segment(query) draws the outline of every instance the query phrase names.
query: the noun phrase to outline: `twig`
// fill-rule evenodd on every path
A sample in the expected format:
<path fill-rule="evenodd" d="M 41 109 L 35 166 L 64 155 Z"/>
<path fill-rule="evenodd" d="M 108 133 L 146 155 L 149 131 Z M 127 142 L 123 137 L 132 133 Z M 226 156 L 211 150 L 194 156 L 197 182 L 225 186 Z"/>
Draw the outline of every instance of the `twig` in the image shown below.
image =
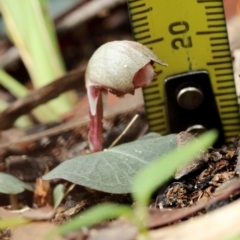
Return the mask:
<path fill-rule="evenodd" d="M 139 116 L 137 113 L 126 127 L 124 130 L 115 140 L 109 147 L 110 148 L 116 145 L 118 141 L 122 138 L 125 133 L 126 135 L 126 133 L 136 120 Z"/>
<path fill-rule="evenodd" d="M 76 184 L 71 184 L 70 186 L 66 191 L 63 197 L 63 200 L 69 193 L 70 192 L 75 188 Z"/>
<path fill-rule="evenodd" d="M 89 121 L 87 116 L 76 119 L 67 122 L 55 127 L 48 129 L 44 131 L 22 137 L 19 139 L 9 142 L 7 142 L 0 144 L 0 149 L 5 148 L 16 145 L 20 143 L 35 141 L 39 140 L 44 137 L 48 137 L 62 133 L 78 127 L 87 126 L 87 125 Z M 126 109 L 118 110 L 121 109 L 121 103 L 119 103 L 116 108 L 116 105 L 108 108 L 108 110 L 105 115 L 105 119 L 108 119 L 113 117 L 118 114 L 122 114 L 126 112 L 127 111 L 132 111 L 137 108 L 142 107 L 142 103 L 140 102 L 137 106 L 133 107 L 134 106 L 130 106 L 126 111 Z"/>
<path fill-rule="evenodd" d="M 53 82 L 39 89 L 34 90 L 30 94 L 23 98 L 19 99 L 14 102 L 5 110 L 0 114 L 0 130 L 4 130 L 10 128 L 18 117 L 24 114 L 28 113 L 36 107 L 47 102 L 52 99 L 56 98 L 58 96 L 62 93 L 72 89 L 76 88 L 76 85 L 85 90 L 83 76 L 84 78 L 84 72 L 85 68 L 80 68 L 82 69 L 77 69 L 68 73 L 62 77 L 58 78 Z"/>
<path fill-rule="evenodd" d="M 12 211 L 13 210 L 17 210 L 19 208 L 18 203 L 18 198 L 16 194 L 9 194 L 10 202 Z"/>

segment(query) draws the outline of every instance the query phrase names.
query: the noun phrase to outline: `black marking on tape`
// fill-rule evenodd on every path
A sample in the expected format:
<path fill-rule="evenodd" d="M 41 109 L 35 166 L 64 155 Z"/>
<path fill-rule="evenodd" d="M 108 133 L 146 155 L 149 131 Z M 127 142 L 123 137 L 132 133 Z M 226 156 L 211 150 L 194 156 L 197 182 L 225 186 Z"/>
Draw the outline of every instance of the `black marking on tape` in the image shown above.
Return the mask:
<path fill-rule="evenodd" d="M 147 93 L 146 91 L 144 95 L 146 96 L 154 94 L 159 95 L 161 93 L 158 91 L 152 91 L 154 92 L 149 92 Z"/>
<path fill-rule="evenodd" d="M 236 92 L 234 88 L 234 90 L 230 89 L 231 90 L 227 89 L 225 90 L 227 91 L 221 91 L 223 90 L 218 91 L 215 93 L 213 94 L 217 97 L 219 97 L 229 95 L 235 95 L 236 97 Z"/>
<path fill-rule="evenodd" d="M 213 60 L 214 59 L 227 58 L 225 57 L 229 58 L 231 56 L 229 54 L 225 55 L 213 56 Z"/>
<path fill-rule="evenodd" d="M 157 132 L 166 132 L 167 134 L 167 131 L 166 124 L 161 122 L 162 123 L 151 123 L 150 121 L 149 125 L 151 128 L 152 129 Z"/>
<path fill-rule="evenodd" d="M 211 41 L 216 40 L 228 40 L 228 37 L 226 36 L 222 37 L 210 37 L 210 39 Z"/>
<path fill-rule="evenodd" d="M 213 47 L 217 46 L 221 46 L 228 45 L 228 42 L 224 42 L 226 43 L 212 43 L 211 46 Z"/>
<path fill-rule="evenodd" d="M 238 121 L 239 117 L 237 116 L 235 117 L 223 117 L 222 120 L 230 120 L 237 119 Z"/>
<path fill-rule="evenodd" d="M 231 63 L 231 61 L 223 61 L 221 62 L 207 62 L 207 65 L 218 65 L 222 64 Z"/>
<path fill-rule="evenodd" d="M 205 6 L 205 9 L 211 9 L 222 8 L 222 6 Z"/>
<path fill-rule="evenodd" d="M 215 71 L 218 71 L 230 69 L 233 70 L 232 67 L 233 66 L 228 66 L 230 67 L 218 68 L 214 68 Z"/>
<path fill-rule="evenodd" d="M 158 70 L 154 72 L 157 72 L 155 73 L 159 75 L 160 74 L 164 71 L 162 70 Z"/>
<path fill-rule="evenodd" d="M 230 104 L 226 105 L 221 105 L 223 106 L 220 105 L 221 110 L 222 109 L 225 108 L 234 107 L 238 107 L 238 104 Z"/>
<path fill-rule="evenodd" d="M 158 86 L 158 83 L 157 78 L 154 78 L 152 81 L 152 83 L 156 83 L 156 81 Z"/>
<path fill-rule="evenodd" d="M 144 23 L 134 26 L 134 28 L 143 27 L 144 26 L 148 26 L 150 24 L 146 23 Z"/>
<path fill-rule="evenodd" d="M 164 119 L 164 116 L 162 114 L 157 114 L 157 116 L 156 116 L 151 112 L 151 115 L 148 117 L 148 119 L 153 121 L 153 120 L 161 119 L 161 120 Z M 159 113 L 159 112 L 156 112 Z M 154 118 L 153 115 L 154 115 Z M 151 117 L 152 116 L 152 117 Z"/>
<path fill-rule="evenodd" d="M 237 127 L 239 128 L 239 123 L 227 123 L 229 124 L 226 123 L 222 126 L 226 126 Z"/>
<path fill-rule="evenodd" d="M 148 44 L 151 44 L 163 41 L 165 39 L 163 38 L 156 38 L 158 39 L 153 39 L 149 41 L 141 43 L 146 45 Z"/>
<path fill-rule="evenodd" d="M 228 128 L 226 132 L 226 134 L 230 133 L 229 136 L 235 137 L 237 133 L 235 132 L 238 131 L 239 133 L 239 123 L 238 125 L 234 124 L 235 125 L 231 127 L 235 127 L 230 129 L 229 129 L 227 125 L 226 128 Z M 223 126 L 225 126 L 224 124 Z"/>
<path fill-rule="evenodd" d="M 145 29 L 137 32 L 134 32 L 135 35 L 145 33 L 151 31 L 149 29 Z"/>
<path fill-rule="evenodd" d="M 154 126 L 165 125 L 167 123 L 164 121 L 160 121 L 162 122 L 155 123 L 151 126 Z M 155 119 L 148 119 L 152 121 L 157 120 Z"/>
<path fill-rule="evenodd" d="M 212 34 L 222 33 L 226 33 L 226 31 L 224 30 L 220 30 L 222 31 L 200 31 L 196 32 L 197 35 L 201 35 Z"/>
<path fill-rule="evenodd" d="M 217 77 L 226 76 L 232 76 L 233 74 L 233 72 L 229 72 L 231 73 L 226 73 L 218 74 L 214 75 Z"/>
<path fill-rule="evenodd" d="M 159 110 L 150 111 L 152 110 L 150 109 L 148 109 L 148 113 L 152 114 L 159 113 Z M 165 117 L 163 115 L 159 117 L 159 119 L 163 119 Z M 161 113 L 162 113 L 162 112 L 161 111 Z"/>
<path fill-rule="evenodd" d="M 149 111 L 153 108 L 158 108 L 158 110 L 153 110 L 156 111 L 162 114 L 163 112 L 162 106 L 158 105 L 159 106 L 153 106 L 148 108 L 147 111 Z"/>
<path fill-rule="evenodd" d="M 143 3 L 135 6 L 130 7 L 132 6 L 129 6 L 130 11 L 131 10 L 142 7 L 145 7 L 146 5 L 147 4 Z"/>
<path fill-rule="evenodd" d="M 239 111 L 237 110 L 233 111 L 231 110 L 229 111 L 221 111 L 221 114 L 225 115 L 228 114 L 239 114 Z"/>
<path fill-rule="evenodd" d="M 157 100 L 159 100 L 157 101 L 161 100 L 161 97 L 157 97 L 159 98 L 149 100 L 149 101 L 145 103 L 145 107 L 146 106 L 149 108 L 158 106 L 162 106 L 165 105 L 165 102 L 159 103 L 154 102 Z"/>
<path fill-rule="evenodd" d="M 136 19 L 132 19 L 132 23 L 144 20 L 147 20 L 147 16 L 143 16 L 145 17 L 141 17 Z"/>
<path fill-rule="evenodd" d="M 151 115 L 148 116 L 148 119 L 152 121 L 161 119 L 158 117 L 160 116 L 153 116 L 152 112 Z M 163 123 L 164 123 L 164 122 L 163 121 Z"/>
<path fill-rule="evenodd" d="M 206 20 L 210 22 L 211 21 L 225 21 L 225 19 L 223 18 L 209 18 Z"/>
<path fill-rule="evenodd" d="M 129 0 L 129 3 L 132 3 L 141 1 L 143 0 Z"/>
<path fill-rule="evenodd" d="M 147 35 L 142 37 L 136 38 L 134 39 L 138 41 L 139 41 L 150 38 L 151 36 L 152 35 Z"/>
<path fill-rule="evenodd" d="M 236 95 L 235 88 L 234 91 L 231 92 L 227 92 L 227 91 L 223 93 L 216 93 L 213 95 L 218 96 L 230 95 L 231 94 Z"/>
<path fill-rule="evenodd" d="M 213 15 L 224 14 L 224 11 L 220 11 L 222 12 L 207 12 L 204 14 L 209 15 Z"/>
<path fill-rule="evenodd" d="M 220 87 L 222 86 L 217 86 L 217 89 L 221 90 L 222 89 L 227 89 L 234 88 L 235 90 L 235 85 L 233 86 L 224 86 Z"/>
<path fill-rule="evenodd" d="M 228 51 L 229 53 L 229 48 L 227 49 L 222 49 L 212 50 L 212 53 L 221 52 L 223 52 Z"/>
<path fill-rule="evenodd" d="M 160 99 L 158 95 L 157 97 L 151 98 L 151 101 L 150 99 L 148 103 L 150 103 L 150 101 L 154 102 L 156 100 L 160 100 L 161 98 Z M 144 92 L 144 94 L 145 94 L 145 93 Z"/>
<path fill-rule="evenodd" d="M 132 12 L 132 16 L 138 15 L 141 14 L 146 13 L 152 10 L 152 8 L 149 8 L 147 9 L 133 13 Z"/>
<path fill-rule="evenodd" d="M 233 82 L 233 79 L 227 79 L 225 80 L 217 80 L 216 82 L 220 84 L 220 83 Z"/>
<path fill-rule="evenodd" d="M 223 2 L 220 0 L 197 0 L 198 3 L 203 3 L 216 2 Z"/>
<path fill-rule="evenodd" d="M 208 25 L 208 28 L 215 28 L 222 27 L 226 27 L 226 25 L 224 24 L 216 24 L 212 25 Z"/>
<path fill-rule="evenodd" d="M 150 85 L 146 88 L 149 89 L 155 89 L 155 88 L 159 86 L 157 85 L 153 85 L 155 86 Z M 146 92 L 145 92 L 146 94 L 148 93 Z"/>
<path fill-rule="evenodd" d="M 236 97 L 232 98 L 227 98 L 219 99 L 219 102 L 231 101 L 234 100 L 235 102 L 236 98 Z"/>

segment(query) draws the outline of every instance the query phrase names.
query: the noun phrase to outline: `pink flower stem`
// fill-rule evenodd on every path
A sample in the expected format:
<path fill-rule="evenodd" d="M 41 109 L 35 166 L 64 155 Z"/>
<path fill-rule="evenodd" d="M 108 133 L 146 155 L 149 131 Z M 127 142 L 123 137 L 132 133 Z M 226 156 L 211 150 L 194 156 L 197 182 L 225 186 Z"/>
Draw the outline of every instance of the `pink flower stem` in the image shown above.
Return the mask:
<path fill-rule="evenodd" d="M 97 99 L 96 110 L 95 115 L 92 115 L 90 110 L 90 122 L 88 138 L 89 140 L 90 150 L 93 152 L 101 151 L 103 142 L 102 138 L 103 124 L 102 126 L 103 112 L 103 108 L 102 93 L 100 90 Z"/>

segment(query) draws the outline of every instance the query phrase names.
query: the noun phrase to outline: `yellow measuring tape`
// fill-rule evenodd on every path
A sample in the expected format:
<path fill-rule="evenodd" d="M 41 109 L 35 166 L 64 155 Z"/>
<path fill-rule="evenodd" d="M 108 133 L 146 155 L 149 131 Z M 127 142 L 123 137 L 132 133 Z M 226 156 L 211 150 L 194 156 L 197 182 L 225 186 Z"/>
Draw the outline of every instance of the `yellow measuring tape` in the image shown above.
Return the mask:
<path fill-rule="evenodd" d="M 144 96 L 146 109 L 149 122 L 150 130 L 164 134 L 169 133 L 167 121 L 166 104 L 164 88 L 164 79 L 171 76 L 191 71 L 206 70 L 209 74 L 213 91 L 225 137 L 227 141 L 240 132 L 240 121 L 232 67 L 232 61 L 229 46 L 223 5 L 222 0 L 128 0 L 129 8 L 135 40 L 147 46 L 164 61 L 168 63 L 169 66 L 165 68 L 157 66 L 155 70 L 160 73 L 150 86 L 144 89 Z"/>

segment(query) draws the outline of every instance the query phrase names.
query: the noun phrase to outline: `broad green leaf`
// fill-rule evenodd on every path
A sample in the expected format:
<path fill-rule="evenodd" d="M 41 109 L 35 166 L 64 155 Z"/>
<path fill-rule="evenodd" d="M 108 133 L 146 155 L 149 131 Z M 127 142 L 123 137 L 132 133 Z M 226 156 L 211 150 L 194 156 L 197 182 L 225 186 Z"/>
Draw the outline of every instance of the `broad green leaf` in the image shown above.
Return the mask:
<path fill-rule="evenodd" d="M 126 216 L 130 217 L 133 215 L 133 211 L 131 207 L 129 206 L 112 204 L 110 203 L 103 203 L 103 204 L 95 206 L 89 209 L 75 217 L 70 221 L 69 222 L 58 227 L 50 233 L 50 236 L 58 234 L 66 234 L 72 231 L 81 229 L 81 227 L 87 227 L 102 221 L 111 219 L 116 218 L 120 216 Z"/>
<path fill-rule="evenodd" d="M 0 193 L 11 194 L 17 194 L 23 192 L 26 188 L 26 190 L 33 191 L 33 188 L 29 185 L 12 176 L 8 174 L 2 173 L 0 173 Z"/>
<path fill-rule="evenodd" d="M 162 137 L 162 136 L 148 138 L 125 144 L 97 153 L 77 157 L 73 159 L 64 162 L 44 176 L 43 179 L 48 180 L 59 178 L 67 180 L 71 182 L 97 190 L 105 192 L 116 193 L 129 193 L 132 188 L 132 182 L 133 178 L 138 171 L 150 163 L 158 157 L 162 156 L 171 150 L 176 147 L 176 135 L 170 135 Z"/>
<path fill-rule="evenodd" d="M 20 217 L 19 218 L 15 217 L 16 218 L 12 218 L 0 219 L 0 229 L 3 229 L 15 227 L 20 225 L 25 224 L 31 221 L 32 220 Z"/>
<path fill-rule="evenodd" d="M 139 203 L 143 205 L 147 205 L 150 198 L 152 194 L 158 187 L 164 183 L 175 174 L 177 167 L 181 166 L 194 159 L 198 155 L 200 150 L 204 150 L 208 147 L 212 145 L 217 138 L 217 131 L 212 130 L 202 135 L 197 139 L 196 139 L 182 147 L 170 152 L 170 153 L 160 158 L 159 158 L 150 165 L 138 172 L 134 180 L 132 192 L 134 199 Z"/>
<path fill-rule="evenodd" d="M 63 184 L 59 184 L 54 188 L 53 192 L 54 206 L 54 208 L 57 208 L 61 202 L 64 196 L 64 186 Z"/>

